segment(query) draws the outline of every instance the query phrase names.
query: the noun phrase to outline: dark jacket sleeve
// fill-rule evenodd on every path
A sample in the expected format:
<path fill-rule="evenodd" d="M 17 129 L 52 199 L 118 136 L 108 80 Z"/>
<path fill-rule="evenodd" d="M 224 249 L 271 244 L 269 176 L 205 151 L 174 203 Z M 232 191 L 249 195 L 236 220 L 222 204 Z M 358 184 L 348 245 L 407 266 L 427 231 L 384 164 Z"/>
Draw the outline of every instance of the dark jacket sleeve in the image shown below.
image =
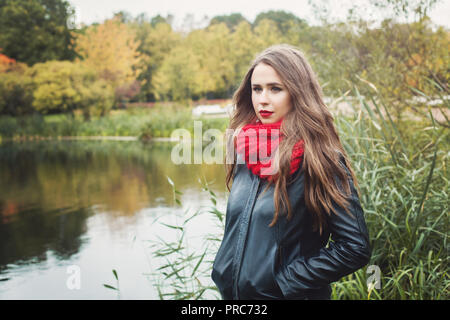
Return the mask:
<path fill-rule="evenodd" d="M 354 217 L 351 217 L 342 207 L 338 207 L 333 200 L 333 204 L 338 214 L 333 213 L 327 218 L 328 227 L 332 241 L 329 241 L 328 246 L 320 249 L 316 254 L 298 259 L 280 269 L 275 276 L 277 282 L 284 295 L 287 299 L 300 295 L 307 289 L 319 289 L 363 267 L 369 262 L 371 255 L 371 251 L 368 233 L 359 199 L 348 169 L 344 166 L 347 171 L 352 194 L 349 200 L 349 210 Z"/>

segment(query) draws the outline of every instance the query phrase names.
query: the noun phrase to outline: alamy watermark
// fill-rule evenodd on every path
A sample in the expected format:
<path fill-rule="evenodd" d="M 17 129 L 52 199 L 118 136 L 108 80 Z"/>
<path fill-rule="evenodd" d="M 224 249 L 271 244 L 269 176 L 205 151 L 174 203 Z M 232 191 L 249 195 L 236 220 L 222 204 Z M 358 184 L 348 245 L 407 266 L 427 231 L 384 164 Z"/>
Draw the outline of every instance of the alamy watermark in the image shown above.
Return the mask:
<path fill-rule="evenodd" d="M 269 139 L 273 142 L 280 137 L 280 130 L 275 128 L 265 129 L 257 131 L 251 128 L 246 130 L 239 136 L 240 130 L 226 129 L 225 133 L 218 129 L 213 128 L 207 129 L 204 133 L 202 121 L 194 121 L 194 128 L 193 137 L 189 130 L 182 128 L 174 130 L 171 134 L 172 141 L 180 141 L 172 148 L 171 155 L 171 161 L 176 164 L 232 164 L 236 161 L 236 164 L 245 164 L 244 157 L 236 157 L 234 144 L 236 139 L 244 144 L 243 139 L 249 139 L 252 143 L 258 141 L 259 146 L 258 153 L 250 151 L 248 160 L 249 164 L 254 164 L 258 161 L 269 161 L 276 158 L 278 143 L 266 143 Z M 264 174 L 273 174 L 277 172 L 278 167 L 275 160 L 270 168 L 262 168 Z"/>
<path fill-rule="evenodd" d="M 369 265 L 366 270 L 366 274 L 370 275 L 367 279 L 366 283 L 369 292 L 373 290 L 374 289 L 380 290 L 381 288 L 381 270 L 378 265 Z"/>
<path fill-rule="evenodd" d="M 81 288 L 81 268 L 77 265 L 72 265 L 67 267 L 66 272 L 69 276 L 66 281 L 66 285 L 69 290 L 80 290 Z"/>

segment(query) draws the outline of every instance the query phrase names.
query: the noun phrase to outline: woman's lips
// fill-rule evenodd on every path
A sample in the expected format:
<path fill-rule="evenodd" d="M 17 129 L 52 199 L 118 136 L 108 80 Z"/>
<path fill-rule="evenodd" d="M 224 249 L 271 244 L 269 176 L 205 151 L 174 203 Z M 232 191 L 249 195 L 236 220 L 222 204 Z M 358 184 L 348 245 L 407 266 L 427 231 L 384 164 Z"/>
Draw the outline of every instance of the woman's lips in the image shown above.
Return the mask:
<path fill-rule="evenodd" d="M 262 117 L 270 117 L 273 113 L 274 112 L 266 111 L 263 110 L 259 112 Z"/>

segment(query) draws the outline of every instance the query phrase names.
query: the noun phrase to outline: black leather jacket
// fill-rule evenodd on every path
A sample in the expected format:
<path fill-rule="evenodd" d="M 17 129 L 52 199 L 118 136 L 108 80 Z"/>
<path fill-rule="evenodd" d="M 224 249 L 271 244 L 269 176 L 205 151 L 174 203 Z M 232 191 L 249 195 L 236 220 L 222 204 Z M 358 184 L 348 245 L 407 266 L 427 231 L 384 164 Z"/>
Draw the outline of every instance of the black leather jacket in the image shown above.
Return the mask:
<path fill-rule="evenodd" d="M 274 215 L 273 185 L 262 195 L 267 182 L 252 173 L 245 164 L 236 164 L 234 178 L 227 205 L 224 236 L 213 265 L 212 278 L 224 299 L 330 299 L 331 292 L 330 283 L 363 267 L 369 262 L 371 254 L 367 229 L 357 193 L 352 180 L 350 182 L 352 193 L 349 210 L 355 218 L 351 216 L 333 202 L 340 215 L 332 213 L 327 219 L 328 227 L 323 230 L 322 235 L 313 231 L 311 215 L 306 208 L 304 200 L 304 175 L 300 169 L 294 174 L 296 179 L 287 189 L 293 212 L 292 218 L 288 221 L 285 216 L 280 215 L 277 222 L 273 227 L 269 227 Z M 344 164 L 349 178 L 350 173 Z M 341 155 L 341 164 L 345 163 Z"/>

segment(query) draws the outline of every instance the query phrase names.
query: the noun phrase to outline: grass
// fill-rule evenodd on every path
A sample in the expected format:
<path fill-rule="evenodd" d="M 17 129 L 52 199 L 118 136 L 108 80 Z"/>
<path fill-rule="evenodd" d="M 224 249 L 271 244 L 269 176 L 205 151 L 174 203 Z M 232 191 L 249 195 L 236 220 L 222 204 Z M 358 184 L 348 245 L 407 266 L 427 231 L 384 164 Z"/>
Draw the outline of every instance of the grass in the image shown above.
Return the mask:
<path fill-rule="evenodd" d="M 113 110 L 108 116 L 102 117 L 95 117 L 88 121 L 84 121 L 79 113 L 72 116 L 64 114 L 54 115 L 35 115 L 20 117 L 0 116 L 0 139 L 26 139 L 55 138 L 67 136 L 131 136 L 140 138 L 146 140 L 157 137 L 170 137 L 174 130 L 180 128 L 184 128 L 193 133 L 193 124 L 194 120 L 201 120 L 203 125 L 203 131 L 213 127 L 224 131 L 228 122 L 228 118 L 209 118 L 205 117 L 194 119 L 191 113 L 191 109 L 183 106 L 171 105 L 157 105 L 151 108 L 130 108 L 126 110 Z"/>

